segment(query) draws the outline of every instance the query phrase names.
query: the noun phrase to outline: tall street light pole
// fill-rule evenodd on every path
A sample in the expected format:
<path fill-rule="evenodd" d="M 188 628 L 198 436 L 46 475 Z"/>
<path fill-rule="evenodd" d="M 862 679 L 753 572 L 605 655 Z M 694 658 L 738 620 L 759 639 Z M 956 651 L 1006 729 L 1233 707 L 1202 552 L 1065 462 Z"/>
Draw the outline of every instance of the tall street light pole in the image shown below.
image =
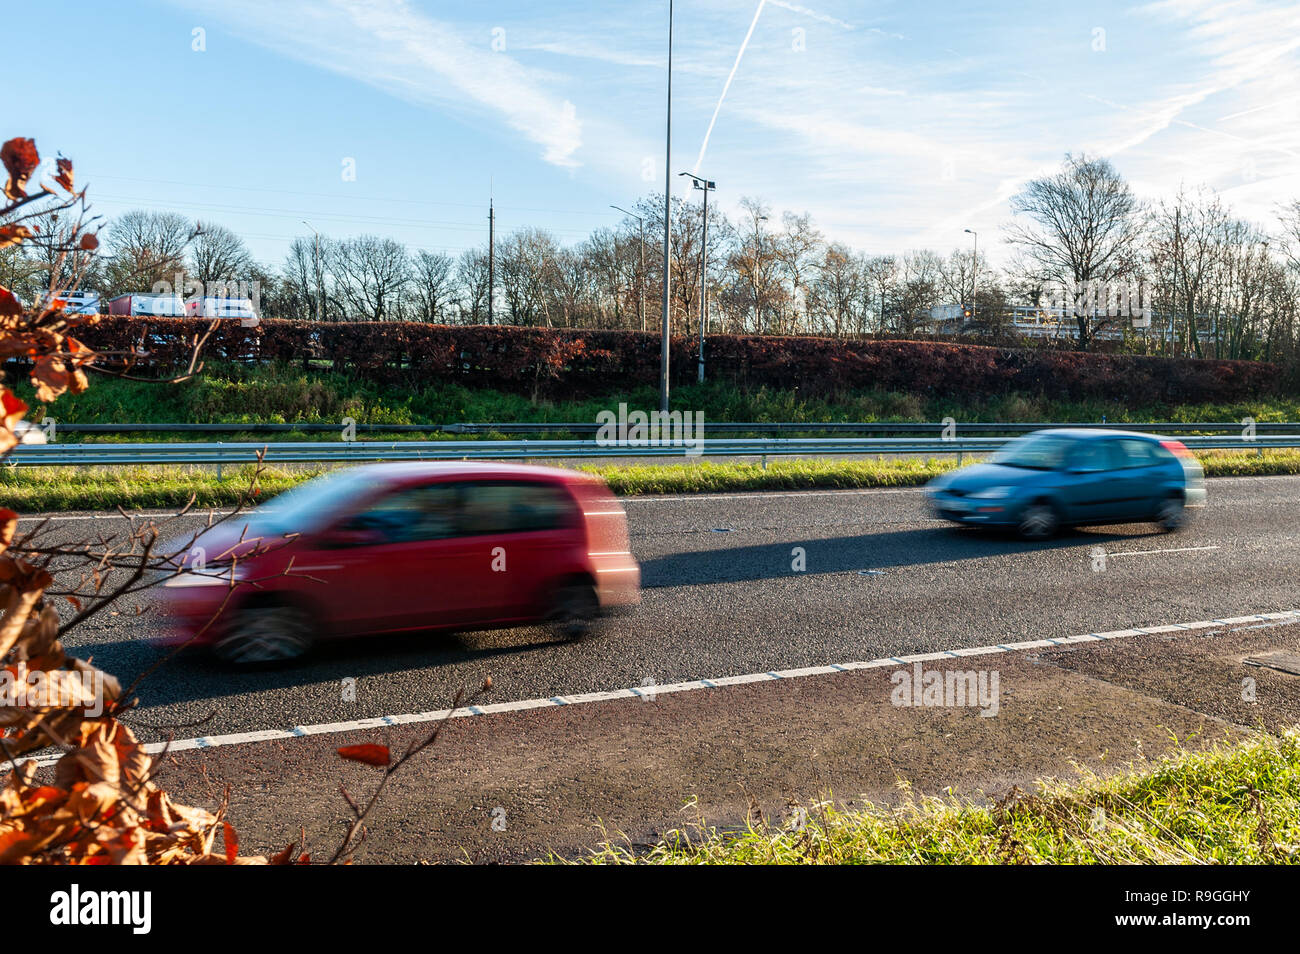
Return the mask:
<path fill-rule="evenodd" d="M 673 0 L 669 1 L 667 83 L 666 136 L 663 258 L 663 284 L 660 395 L 661 412 L 667 413 L 669 409 L 670 314 L 671 270 L 670 256 L 671 188 L 671 109 L 673 17 Z"/>
<path fill-rule="evenodd" d="M 974 230 L 965 228 L 965 232 L 973 235 L 974 239 L 973 260 L 973 289 L 971 307 L 971 314 L 972 322 L 976 321 L 976 311 L 977 307 L 976 302 L 978 290 L 978 233 Z"/>
<path fill-rule="evenodd" d="M 678 175 L 691 178 L 695 189 L 703 191 L 701 271 L 700 276 L 700 312 L 698 366 L 698 382 L 703 384 L 705 377 L 705 367 L 704 344 L 707 322 L 707 207 L 709 191 L 716 190 L 716 183 L 693 174 L 683 172 Z"/>
<path fill-rule="evenodd" d="M 640 244 L 640 268 L 638 278 L 640 328 L 642 332 L 646 332 L 645 299 L 645 251 L 644 218 L 627 210 L 612 204 L 610 207 L 625 214 L 638 221 Z"/>

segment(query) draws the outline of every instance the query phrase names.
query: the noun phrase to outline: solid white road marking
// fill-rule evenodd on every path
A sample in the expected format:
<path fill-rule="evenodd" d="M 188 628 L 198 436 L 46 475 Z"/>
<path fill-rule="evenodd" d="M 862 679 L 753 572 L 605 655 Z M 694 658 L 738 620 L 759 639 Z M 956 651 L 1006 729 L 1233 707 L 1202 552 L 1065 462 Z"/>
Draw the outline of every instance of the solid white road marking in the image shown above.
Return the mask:
<path fill-rule="evenodd" d="M 296 726 L 289 730 L 272 729 L 180 740 L 169 743 L 148 743 L 143 747 L 147 753 L 173 752 L 341 733 L 393 725 L 426 723 L 448 718 L 460 718 L 626 699 L 804 677 L 838 674 L 851 671 L 1000 653 L 1185 630 L 1202 630 L 1251 624 L 1250 629 L 1300 622 L 1300 609 L 1204 621 L 1197 621 L 1078 635 L 1063 638 L 1022 641 L 821 666 L 806 667 L 635 688 L 602 691 L 441 710 L 323 724 Z M 32 758 L 40 768 L 56 763 L 60 754 Z"/>

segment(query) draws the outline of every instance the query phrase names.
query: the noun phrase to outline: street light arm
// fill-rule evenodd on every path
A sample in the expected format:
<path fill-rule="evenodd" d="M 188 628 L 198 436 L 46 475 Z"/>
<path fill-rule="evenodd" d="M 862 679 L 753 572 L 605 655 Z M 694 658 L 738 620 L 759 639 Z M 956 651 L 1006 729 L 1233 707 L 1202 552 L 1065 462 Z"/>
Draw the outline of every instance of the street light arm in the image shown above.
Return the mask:
<path fill-rule="evenodd" d="M 609 207 L 621 212 L 630 217 L 637 220 L 639 223 L 643 223 L 645 218 L 621 207 L 611 204 Z"/>

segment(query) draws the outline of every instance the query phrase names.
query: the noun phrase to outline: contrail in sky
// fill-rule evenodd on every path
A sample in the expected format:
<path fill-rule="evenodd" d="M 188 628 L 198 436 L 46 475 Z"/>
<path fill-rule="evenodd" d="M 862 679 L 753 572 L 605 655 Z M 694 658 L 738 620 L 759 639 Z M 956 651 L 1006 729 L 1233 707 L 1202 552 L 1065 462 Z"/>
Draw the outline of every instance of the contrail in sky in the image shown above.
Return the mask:
<path fill-rule="evenodd" d="M 700 152 L 694 167 L 693 172 L 698 173 L 723 102 L 740 64 L 766 2 L 766 0 L 759 0 L 758 6 L 743 42 L 740 47 L 736 59 L 728 76 L 705 135 Z"/>

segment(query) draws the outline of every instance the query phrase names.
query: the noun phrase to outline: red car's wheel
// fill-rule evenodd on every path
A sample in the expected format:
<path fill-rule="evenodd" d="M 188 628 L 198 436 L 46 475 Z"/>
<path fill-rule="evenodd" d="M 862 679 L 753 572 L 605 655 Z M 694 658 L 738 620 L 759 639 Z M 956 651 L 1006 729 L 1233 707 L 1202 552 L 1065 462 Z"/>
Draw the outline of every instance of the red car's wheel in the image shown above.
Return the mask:
<path fill-rule="evenodd" d="M 308 651 L 312 643 L 312 622 L 308 614 L 298 608 L 286 605 L 250 606 L 241 610 L 228 630 L 213 646 L 214 655 L 226 662 L 235 665 L 258 665 L 283 662 L 298 658 Z"/>
<path fill-rule="evenodd" d="M 589 583 L 574 581 L 560 584 L 552 593 L 548 621 L 557 634 L 567 639 L 576 640 L 588 635 L 593 631 L 600 614 L 599 602 L 594 589 Z"/>

